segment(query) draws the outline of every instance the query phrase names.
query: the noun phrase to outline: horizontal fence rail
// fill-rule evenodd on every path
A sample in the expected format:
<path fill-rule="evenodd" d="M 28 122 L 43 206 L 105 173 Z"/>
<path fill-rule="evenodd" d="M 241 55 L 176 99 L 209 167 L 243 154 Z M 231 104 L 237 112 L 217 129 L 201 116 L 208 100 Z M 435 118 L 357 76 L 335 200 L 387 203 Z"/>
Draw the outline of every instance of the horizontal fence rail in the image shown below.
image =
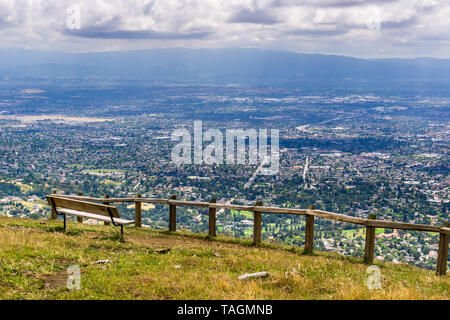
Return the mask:
<path fill-rule="evenodd" d="M 340 222 L 362 225 L 366 227 L 366 236 L 364 262 L 369 264 L 373 263 L 375 247 L 375 228 L 381 228 L 396 229 L 425 232 L 434 232 L 440 234 L 439 247 L 436 272 L 439 275 L 446 275 L 447 268 L 448 252 L 450 233 L 450 226 L 447 221 L 443 226 L 435 226 L 380 220 L 376 220 L 376 215 L 370 215 L 367 219 L 340 214 L 321 210 L 317 210 L 312 206 L 308 209 L 285 208 L 279 207 L 268 207 L 263 205 L 260 201 L 256 202 L 254 206 L 216 203 L 215 198 L 208 202 L 177 200 L 175 195 L 168 199 L 154 198 L 142 198 L 139 194 L 135 197 L 123 198 L 110 198 L 106 196 L 102 198 L 91 197 L 79 195 L 59 195 L 57 196 L 81 200 L 105 203 L 111 204 L 116 203 L 135 203 L 135 227 L 141 227 L 141 217 L 142 203 L 163 204 L 169 206 L 169 231 L 176 231 L 176 206 L 184 206 L 205 208 L 209 208 L 209 230 L 208 234 L 213 237 L 216 236 L 216 213 L 217 209 L 239 210 L 254 212 L 254 232 L 253 241 L 256 245 L 261 242 L 262 220 L 260 215 L 269 213 L 273 214 L 306 215 L 305 253 L 312 253 L 313 249 L 314 227 L 314 218 L 318 217 Z M 56 218 L 52 213 L 52 220 Z"/>

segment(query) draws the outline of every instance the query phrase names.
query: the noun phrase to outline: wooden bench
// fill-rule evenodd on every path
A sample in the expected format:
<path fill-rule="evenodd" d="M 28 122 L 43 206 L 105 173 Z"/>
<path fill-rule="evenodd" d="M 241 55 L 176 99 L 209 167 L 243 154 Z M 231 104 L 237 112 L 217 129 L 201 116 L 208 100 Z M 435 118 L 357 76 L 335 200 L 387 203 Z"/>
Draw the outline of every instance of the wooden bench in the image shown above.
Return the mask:
<path fill-rule="evenodd" d="M 121 226 L 121 237 L 123 241 L 123 225 L 134 224 L 134 220 L 121 219 L 117 207 L 108 205 L 72 199 L 59 195 L 47 195 L 46 197 L 49 204 L 57 215 L 63 215 L 64 219 L 64 232 L 66 232 L 66 215 L 98 220 L 98 221 L 111 222 L 115 226 Z"/>

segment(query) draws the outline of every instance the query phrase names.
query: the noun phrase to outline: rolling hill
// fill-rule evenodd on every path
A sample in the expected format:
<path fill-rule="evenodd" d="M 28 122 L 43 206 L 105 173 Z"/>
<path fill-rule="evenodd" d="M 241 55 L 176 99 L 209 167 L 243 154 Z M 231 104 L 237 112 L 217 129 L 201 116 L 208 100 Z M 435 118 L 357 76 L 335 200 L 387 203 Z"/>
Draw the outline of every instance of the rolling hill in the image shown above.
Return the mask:
<path fill-rule="evenodd" d="M 425 58 L 409 59 L 362 59 L 335 55 L 313 54 L 304 54 L 291 52 L 246 48 L 204 49 L 194 49 L 176 48 L 129 51 L 78 53 L 12 49 L 0 49 L 0 77 L 40 77 L 109 78 L 157 81 L 192 81 L 225 83 L 229 82 L 246 84 L 251 83 L 265 83 L 296 82 L 300 83 L 319 82 L 353 82 L 363 85 L 367 82 L 376 83 L 399 81 L 406 83 L 410 82 L 432 81 L 436 83 L 450 81 L 450 60 Z"/>
<path fill-rule="evenodd" d="M 381 289 L 369 290 L 366 284 L 368 278 L 367 265 L 361 263 L 360 259 L 320 252 L 306 256 L 300 248 L 268 244 L 255 247 L 247 241 L 221 237 L 211 240 L 204 236 L 180 232 L 174 233 L 145 229 L 126 228 L 126 243 L 118 241 L 117 230 L 111 227 L 71 223 L 67 234 L 61 233 L 61 221 L 35 220 L 0 217 L 0 299 L 241 299 L 449 299 L 450 277 L 438 277 L 431 271 L 405 265 L 385 263 L 376 263 L 381 272 Z M 80 268 L 80 290 L 67 289 L 68 269 L 72 265 Z M 271 275 L 266 278 L 238 280 L 239 275 L 267 270 Z"/>

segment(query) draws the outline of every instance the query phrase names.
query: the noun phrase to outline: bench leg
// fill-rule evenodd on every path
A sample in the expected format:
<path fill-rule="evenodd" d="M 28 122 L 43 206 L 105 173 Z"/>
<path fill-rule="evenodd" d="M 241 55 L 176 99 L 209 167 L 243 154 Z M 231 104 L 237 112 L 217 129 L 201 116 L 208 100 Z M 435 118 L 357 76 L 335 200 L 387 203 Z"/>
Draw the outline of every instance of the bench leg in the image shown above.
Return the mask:
<path fill-rule="evenodd" d="M 64 233 L 66 233 L 66 214 L 63 215 L 64 223 Z"/>
<path fill-rule="evenodd" d="M 124 241 L 124 236 L 123 225 L 121 225 L 121 240 Z"/>

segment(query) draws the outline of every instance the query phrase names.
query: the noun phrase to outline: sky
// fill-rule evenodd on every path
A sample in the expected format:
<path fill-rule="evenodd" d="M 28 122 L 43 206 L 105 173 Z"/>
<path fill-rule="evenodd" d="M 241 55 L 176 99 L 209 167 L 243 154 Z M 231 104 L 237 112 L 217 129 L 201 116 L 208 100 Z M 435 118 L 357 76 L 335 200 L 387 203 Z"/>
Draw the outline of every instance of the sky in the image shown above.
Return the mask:
<path fill-rule="evenodd" d="M 421 57 L 450 58 L 450 0 L 379 0 L 375 1 L 353 0 L 125 0 L 0 0 L 0 48 L 20 47 L 19 48 L 76 52 L 131 50 L 174 47 L 197 48 L 248 47 L 311 53 L 335 54 L 366 58 Z"/>

